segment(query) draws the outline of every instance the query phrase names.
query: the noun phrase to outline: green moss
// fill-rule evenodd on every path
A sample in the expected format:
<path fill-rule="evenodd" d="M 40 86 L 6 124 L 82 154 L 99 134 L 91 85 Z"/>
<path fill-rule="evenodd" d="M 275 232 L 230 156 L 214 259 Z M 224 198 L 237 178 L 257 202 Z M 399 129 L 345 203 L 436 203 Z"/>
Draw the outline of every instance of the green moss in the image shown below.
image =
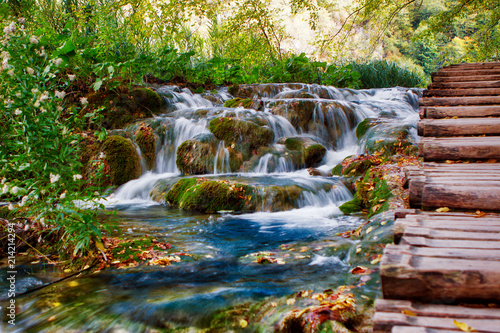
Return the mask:
<path fill-rule="evenodd" d="M 213 172 L 214 167 L 215 149 L 214 145 L 210 142 L 202 142 L 198 140 L 187 140 L 178 147 L 176 155 L 176 164 L 181 173 L 186 174 L 201 174 Z"/>
<path fill-rule="evenodd" d="M 243 154 L 239 152 L 232 148 L 228 148 L 229 154 L 229 164 L 231 172 L 236 172 L 241 171 L 243 165 L 244 159 L 244 158 Z"/>
<path fill-rule="evenodd" d="M 347 215 L 352 213 L 361 212 L 364 207 L 363 203 L 359 200 L 359 198 L 355 195 L 353 199 L 339 206 L 339 208 L 342 212 L 343 213 Z"/>
<path fill-rule="evenodd" d="M 332 176 L 340 176 L 342 175 L 342 171 L 343 167 L 341 164 L 336 165 L 333 169 L 331 170 Z"/>
<path fill-rule="evenodd" d="M 242 107 L 246 108 L 250 108 L 253 104 L 254 102 L 252 99 L 248 98 L 243 99 L 243 98 L 238 97 L 236 98 L 232 99 L 224 102 L 224 107 L 233 108 Z"/>
<path fill-rule="evenodd" d="M 230 145 L 234 143 L 243 143 L 249 147 L 249 149 L 254 149 L 260 146 L 266 146 L 272 143 L 274 139 L 274 133 L 270 128 L 257 125 L 254 123 L 249 121 L 237 120 L 227 117 L 219 117 L 221 118 L 216 118 L 210 121 L 209 125 L 209 129 L 219 140 L 224 140 L 226 145 Z"/>
<path fill-rule="evenodd" d="M 137 88 L 131 90 L 129 96 L 133 96 L 132 97 L 138 105 L 138 106 L 147 110 L 154 114 L 158 114 L 161 112 L 162 100 L 160 96 L 154 90 L 146 88 Z"/>
<path fill-rule="evenodd" d="M 303 141 L 297 138 L 287 138 L 285 141 L 285 145 L 286 149 L 291 150 L 301 150 L 303 147 Z"/>
<path fill-rule="evenodd" d="M 184 178 L 182 179 L 181 179 L 166 193 L 165 198 L 165 202 L 171 205 L 171 206 L 178 207 L 180 202 L 181 197 L 185 194 L 187 190 L 197 184 L 197 179 L 195 178 Z"/>
<path fill-rule="evenodd" d="M 303 150 L 304 158 L 304 160 L 306 167 L 312 167 L 317 165 L 321 162 L 323 158 L 326 153 L 326 148 L 320 144 L 314 144 Z"/>
<path fill-rule="evenodd" d="M 238 84 L 237 84 L 230 86 L 228 89 L 229 94 L 234 95 L 232 96 L 237 96 L 240 88 Z"/>
<path fill-rule="evenodd" d="M 130 180 L 138 178 L 141 174 L 140 159 L 135 148 L 135 147 L 131 141 L 120 136 L 109 136 L 104 142 L 100 149 L 105 155 L 104 160 L 106 164 L 105 172 L 107 176 L 106 184 L 111 185 L 121 185 Z"/>
<path fill-rule="evenodd" d="M 254 187 L 244 184 L 230 183 L 226 181 L 216 181 L 191 178 L 179 180 L 167 194 L 165 198 L 170 205 L 191 212 L 209 213 L 226 210 L 231 211 L 254 211 L 256 201 Z"/>
<path fill-rule="evenodd" d="M 370 118 L 366 118 L 358 124 L 356 128 L 356 135 L 357 139 L 359 139 L 366 134 L 367 131 L 372 127 L 377 124 L 376 119 Z"/>
<path fill-rule="evenodd" d="M 296 208 L 298 208 L 297 203 L 303 192 L 302 188 L 296 185 L 291 185 L 289 186 L 274 186 L 266 190 L 266 195 L 263 201 L 266 206 L 267 207 L 263 207 L 263 210 L 279 211 L 284 211 Z"/>
<path fill-rule="evenodd" d="M 158 144 L 159 138 L 155 133 L 154 135 L 153 129 L 149 126 L 140 126 L 138 130 L 136 131 L 135 135 L 134 140 L 140 148 L 147 165 L 148 169 L 152 169 L 154 167 L 156 159 L 156 149 Z"/>

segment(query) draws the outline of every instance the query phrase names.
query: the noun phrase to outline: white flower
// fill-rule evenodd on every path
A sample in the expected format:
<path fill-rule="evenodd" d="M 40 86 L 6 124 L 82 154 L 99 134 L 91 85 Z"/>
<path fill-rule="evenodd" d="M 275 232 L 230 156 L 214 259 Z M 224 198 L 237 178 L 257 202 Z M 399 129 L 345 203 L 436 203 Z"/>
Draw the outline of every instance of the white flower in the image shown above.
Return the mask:
<path fill-rule="evenodd" d="M 94 195 L 99 196 L 100 194 L 97 190 L 96 192 L 95 190 Z"/>
<path fill-rule="evenodd" d="M 60 198 L 61 200 L 65 198 L 66 196 L 66 192 L 65 192 L 61 194 Z"/>
<path fill-rule="evenodd" d="M 98 158 L 101 159 L 103 159 L 107 156 L 103 153 L 105 152 L 100 152 L 100 154 Z"/>
<path fill-rule="evenodd" d="M 21 115 L 22 113 L 23 112 L 19 109 L 16 109 L 14 113 L 16 115 Z"/>
<path fill-rule="evenodd" d="M 5 194 L 9 193 L 9 188 L 7 184 L 6 183 L 2 189 L 2 193 Z"/>
<path fill-rule="evenodd" d="M 23 207 L 29 199 L 29 197 L 28 196 L 24 196 L 19 204 L 19 207 Z"/>
<path fill-rule="evenodd" d="M 7 72 L 10 76 L 14 76 L 14 69 L 12 69 Z"/>
<path fill-rule="evenodd" d="M 22 190 L 18 187 L 16 186 L 14 186 L 10 191 L 11 194 L 15 195 Z"/>
<path fill-rule="evenodd" d="M 3 177 L 0 183 L 3 184 L 5 184 L 6 180 L 7 180 L 6 177 Z"/>
<path fill-rule="evenodd" d="M 20 98 L 22 96 L 21 92 L 18 92 L 14 95 L 16 95 L 16 97 Z"/>
<path fill-rule="evenodd" d="M 75 180 L 75 181 L 83 178 L 81 174 L 76 174 L 74 175 L 73 176 L 73 180 Z"/>
<path fill-rule="evenodd" d="M 68 77 L 70 81 L 74 81 L 76 77 L 76 75 L 68 74 Z"/>
<path fill-rule="evenodd" d="M 18 18 L 18 23 L 20 24 L 24 24 L 26 22 L 26 18 L 22 17 Z"/>
<path fill-rule="evenodd" d="M 16 28 L 15 26 L 15 22 L 11 22 L 9 25 L 9 26 L 4 27 L 4 33 L 8 35 L 14 32 L 15 32 Z"/>
<path fill-rule="evenodd" d="M 42 189 L 41 192 L 42 195 L 44 195 L 48 192 L 44 189 Z"/>
<path fill-rule="evenodd" d="M 38 108 L 39 106 L 40 108 L 40 103 L 38 100 L 34 103 L 34 107 Z"/>
<path fill-rule="evenodd" d="M 55 96 L 58 98 L 63 99 L 65 97 L 66 93 L 64 91 L 60 91 L 56 90 L 55 92 Z"/>
<path fill-rule="evenodd" d="M 81 104 L 88 104 L 88 99 L 84 97 L 81 97 L 80 100 Z"/>
<path fill-rule="evenodd" d="M 29 39 L 30 43 L 34 44 L 38 44 L 39 42 L 38 38 L 37 37 L 33 35 L 33 37 L 32 35 Z"/>
<path fill-rule="evenodd" d="M 43 92 L 40 96 L 39 99 L 40 103 L 41 102 L 46 100 L 49 99 L 49 95 L 48 91 Z"/>
<path fill-rule="evenodd" d="M 56 109 L 58 111 L 63 111 L 63 108 L 61 106 L 57 106 Z"/>
<path fill-rule="evenodd" d="M 11 211 L 15 209 L 15 207 L 11 204 L 9 204 L 8 209 Z"/>
<path fill-rule="evenodd" d="M 53 59 L 53 63 L 57 66 L 60 66 L 62 64 L 63 60 L 62 58 L 58 58 L 54 60 Z"/>
<path fill-rule="evenodd" d="M 60 175 L 59 174 L 55 175 L 51 173 L 50 174 L 50 183 L 54 183 L 56 182 L 60 179 Z"/>
<path fill-rule="evenodd" d="M 41 113 L 45 113 L 46 111 L 46 109 L 42 107 L 43 108 L 40 108 Z"/>
<path fill-rule="evenodd" d="M 32 68 L 28 67 L 26 69 L 29 74 L 32 75 L 34 74 L 34 70 Z"/>
<path fill-rule="evenodd" d="M 33 88 L 32 90 L 31 88 L 31 92 L 34 94 L 36 94 L 40 92 L 37 88 Z"/>
<path fill-rule="evenodd" d="M 62 135 L 66 135 L 68 131 L 67 127 L 64 126 L 62 131 Z"/>

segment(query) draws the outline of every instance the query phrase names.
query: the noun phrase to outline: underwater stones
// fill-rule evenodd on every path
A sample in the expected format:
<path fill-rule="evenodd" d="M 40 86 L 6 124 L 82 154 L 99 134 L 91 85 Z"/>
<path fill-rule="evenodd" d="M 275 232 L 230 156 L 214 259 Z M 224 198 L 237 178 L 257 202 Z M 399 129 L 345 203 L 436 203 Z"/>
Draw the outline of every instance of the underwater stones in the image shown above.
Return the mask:
<path fill-rule="evenodd" d="M 146 125 L 141 125 L 135 132 L 134 141 L 136 142 L 140 149 L 146 162 L 147 168 L 151 169 L 154 167 L 156 159 L 156 152 L 159 140 L 159 136 L 155 134 L 150 126 Z"/>
<path fill-rule="evenodd" d="M 170 205 L 189 212 L 210 213 L 221 211 L 232 211 L 236 212 L 243 211 L 254 211 L 256 198 L 253 187 L 248 185 L 235 183 L 223 180 L 209 180 L 202 178 L 189 178 L 179 180 L 165 196 L 165 201 Z"/>
<path fill-rule="evenodd" d="M 184 142 L 178 147 L 176 155 L 176 164 L 181 173 L 186 174 L 200 174 L 213 172 L 214 166 L 214 160 L 216 153 L 216 148 L 212 142 L 206 142 L 194 139 L 192 140 L 188 140 Z"/>
<path fill-rule="evenodd" d="M 130 180 L 135 179 L 140 177 L 141 173 L 140 159 L 135 147 L 131 141 L 120 136 L 108 136 L 99 149 L 103 156 L 100 154 L 106 166 L 104 170 L 106 177 L 104 183 L 109 186 L 118 185 L 118 186 L 123 184 Z M 98 155 L 95 159 L 99 159 Z"/>
<path fill-rule="evenodd" d="M 250 149 L 254 149 L 260 146 L 266 146 L 272 143 L 274 139 L 274 133 L 270 128 L 258 125 L 250 121 L 238 120 L 228 117 L 220 117 L 211 120 L 208 127 L 211 132 L 219 139 L 224 141 L 226 145 L 229 145 L 242 143 Z"/>
<path fill-rule="evenodd" d="M 95 124 L 92 126 L 102 127 L 109 129 L 117 129 L 122 128 L 129 123 L 140 118 L 151 117 L 162 112 L 162 98 L 154 91 L 147 88 L 141 88 L 129 89 L 125 87 L 120 87 L 114 91 L 106 90 L 102 92 L 97 92 L 89 97 L 89 104 L 90 108 L 95 109 L 104 108 L 100 113 L 103 117 L 101 124 Z"/>

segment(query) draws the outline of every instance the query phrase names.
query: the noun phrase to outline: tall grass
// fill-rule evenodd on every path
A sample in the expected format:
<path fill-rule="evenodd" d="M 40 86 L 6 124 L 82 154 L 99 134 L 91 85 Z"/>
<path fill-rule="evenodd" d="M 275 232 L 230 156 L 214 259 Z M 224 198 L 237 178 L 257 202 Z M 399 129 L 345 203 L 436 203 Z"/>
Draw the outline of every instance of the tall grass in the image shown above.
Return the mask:
<path fill-rule="evenodd" d="M 351 61 L 346 64 L 352 65 L 353 70 L 359 72 L 361 85 L 359 88 L 365 89 L 372 88 L 385 88 L 398 86 L 405 87 L 425 87 L 427 79 L 421 74 L 414 70 L 411 70 L 392 61 L 384 60 L 372 60 L 374 61 L 361 62 Z"/>

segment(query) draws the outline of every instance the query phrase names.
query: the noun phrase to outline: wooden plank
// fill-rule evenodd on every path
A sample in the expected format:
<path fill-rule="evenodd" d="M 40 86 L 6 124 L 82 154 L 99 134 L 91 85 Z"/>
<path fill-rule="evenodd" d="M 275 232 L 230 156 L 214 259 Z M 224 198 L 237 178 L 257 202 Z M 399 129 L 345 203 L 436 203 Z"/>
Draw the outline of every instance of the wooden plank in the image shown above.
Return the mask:
<path fill-rule="evenodd" d="M 461 76 L 443 77 L 437 76 L 433 78 L 432 79 L 433 82 L 461 82 L 482 81 L 493 81 L 500 80 L 500 75 L 479 75 L 469 76 L 465 75 L 467 76 Z"/>
<path fill-rule="evenodd" d="M 495 136 L 477 138 L 473 137 L 461 138 L 423 138 L 419 144 L 419 153 L 424 159 L 424 161 L 449 160 L 472 159 L 500 159 L 500 137 Z"/>
<path fill-rule="evenodd" d="M 408 254 L 394 246 L 385 247 L 380 266 L 382 286 L 384 298 L 393 299 L 408 299 L 427 302 L 444 299 L 450 302 L 494 302 L 500 300 L 500 264 L 494 264 L 489 260 L 424 257 Z"/>
<path fill-rule="evenodd" d="M 392 333 L 454 333 L 461 332 L 456 330 L 440 329 L 436 329 L 428 328 L 420 326 L 416 327 L 417 326 L 393 326 L 391 332 Z"/>
<path fill-rule="evenodd" d="M 478 308 L 462 306 L 443 305 L 433 304 L 421 304 L 406 300 L 375 299 L 375 310 L 382 312 L 392 312 L 401 313 L 406 310 L 412 312 L 418 316 L 439 317 L 459 318 L 482 319 L 500 319 L 500 309 L 490 308 Z"/>
<path fill-rule="evenodd" d="M 445 212 L 425 211 L 417 210 L 417 214 L 427 218 L 438 218 L 442 217 L 451 218 L 466 218 L 475 217 L 474 213 L 450 212 Z M 494 213 L 489 213 L 486 218 L 500 218 L 500 214 Z"/>
<path fill-rule="evenodd" d="M 491 224 L 478 221 L 478 223 L 472 223 L 469 221 L 438 221 L 420 221 L 416 220 L 412 221 L 411 220 L 397 219 L 394 225 L 394 229 L 400 229 L 402 234 L 408 227 L 425 228 L 435 230 L 440 230 L 459 231 L 475 233 L 500 233 L 500 224 Z"/>
<path fill-rule="evenodd" d="M 500 249 L 500 242 L 496 241 L 483 241 L 461 240 L 439 239 L 431 239 L 423 237 L 406 236 L 406 235 L 401 238 L 400 244 L 404 244 L 423 247 L 446 248 L 460 248 L 483 249 Z"/>
<path fill-rule="evenodd" d="M 389 332 L 395 326 L 410 326 L 423 327 L 436 330 L 440 333 L 444 330 L 453 333 L 461 332 L 454 323 L 455 320 L 465 323 L 474 328 L 476 332 L 489 333 L 499 333 L 498 329 L 500 326 L 500 320 L 482 319 L 474 319 L 460 318 L 462 321 L 456 319 L 448 318 L 422 317 L 407 316 L 407 315 L 400 313 L 396 313 L 376 312 L 373 319 L 374 323 L 373 331 Z"/>
<path fill-rule="evenodd" d="M 433 97 L 419 98 L 419 102 L 420 106 L 449 106 L 472 105 L 493 105 L 500 104 L 500 96 L 478 96 L 474 97 Z"/>
<path fill-rule="evenodd" d="M 439 82 L 433 83 L 428 85 L 427 90 L 439 89 L 456 89 L 479 88 L 500 88 L 500 81 L 472 81 L 470 82 Z"/>
<path fill-rule="evenodd" d="M 396 245 L 390 244 L 388 245 L 393 250 L 408 254 L 415 256 L 428 257 L 458 259 L 477 260 L 483 260 L 492 261 L 496 263 L 500 263 L 500 250 L 482 249 L 468 249 L 446 248 L 419 247 L 407 245 Z M 500 318 L 500 309 L 499 311 L 499 320 Z"/>
<path fill-rule="evenodd" d="M 435 119 L 450 117 L 500 117 L 500 105 L 485 105 L 483 106 L 473 106 L 437 107 L 423 107 L 423 113 L 425 118 L 437 118 Z"/>
<path fill-rule="evenodd" d="M 500 69 L 498 68 L 476 68 L 478 69 L 473 69 L 451 70 L 447 71 L 445 70 L 441 70 L 437 72 L 431 73 L 431 78 L 433 79 L 437 77 L 451 77 L 462 76 L 495 75 L 500 75 Z"/>
<path fill-rule="evenodd" d="M 482 135 L 500 135 L 500 118 L 463 118 L 459 119 L 422 119 L 417 125 L 418 136 L 432 136 L 436 137 L 447 136 Z"/>
<path fill-rule="evenodd" d="M 442 169 L 442 170 L 453 169 L 460 169 L 465 170 L 469 169 L 476 170 L 482 170 L 491 169 L 500 170 L 500 163 L 459 163 L 447 164 L 432 162 L 424 162 L 420 168 L 424 170 L 430 170 L 432 171 Z"/>
<path fill-rule="evenodd" d="M 425 237 L 431 239 L 440 239 L 463 240 L 488 241 L 496 241 L 500 242 L 500 234 L 497 232 L 473 232 L 470 230 L 466 231 L 448 230 L 443 230 L 431 228 L 417 227 L 406 227 L 404 231 L 404 235 L 410 237 Z"/>
<path fill-rule="evenodd" d="M 476 214 L 468 214 L 465 216 L 441 215 L 412 214 L 408 214 L 403 218 L 398 219 L 395 221 L 402 221 L 421 222 L 438 224 L 454 224 L 483 225 L 500 226 L 500 218 L 496 217 L 490 217 L 489 215 L 485 215 L 480 217 Z"/>
<path fill-rule="evenodd" d="M 432 89 L 424 91 L 423 96 L 426 97 L 442 97 L 463 96 L 491 96 L 500 95 L 500 88 L 469 88 L 467 89 Z"/>
<path fill-rule="evenodd" d="M 500 187 L 487 187 L 467 186 L 443 184 L 427 184 L 423 186 L 422 195 L 422 207 L 444 207 L 464 209 L 495 210 L 500 210 Z"/>

